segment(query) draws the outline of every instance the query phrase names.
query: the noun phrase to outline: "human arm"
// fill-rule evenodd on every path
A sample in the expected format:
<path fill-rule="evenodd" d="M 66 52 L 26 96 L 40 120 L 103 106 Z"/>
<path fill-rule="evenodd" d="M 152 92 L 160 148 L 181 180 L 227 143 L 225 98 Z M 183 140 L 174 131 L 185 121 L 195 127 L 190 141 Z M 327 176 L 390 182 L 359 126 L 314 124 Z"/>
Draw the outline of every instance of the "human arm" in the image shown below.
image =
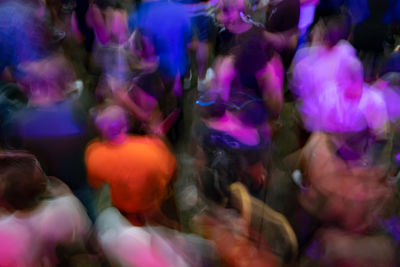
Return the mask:
<path fill-rule="evenodd" d="M 283 88 L 284 72 L 282 62 L 279 55 L 275 54 L 270 61 L 269 60 L 262 69 L 256 73 L 257 83 L 261 89 L 264 102 L 270 113 L 272 117 L 276 117 L 280 112 L 282 108 L 283 102 Z"/>
<path fill-rule="evenodd" d="M 96 4 L 91 4 L 93 5 L 90 5 L 86 15 L 86 19 L 88 26 L 92 28 L 95 32 L 97 37 L 102 44 L 105 44 L 111 39 L 107 30 L 107 26 L 100 9 Z"/>

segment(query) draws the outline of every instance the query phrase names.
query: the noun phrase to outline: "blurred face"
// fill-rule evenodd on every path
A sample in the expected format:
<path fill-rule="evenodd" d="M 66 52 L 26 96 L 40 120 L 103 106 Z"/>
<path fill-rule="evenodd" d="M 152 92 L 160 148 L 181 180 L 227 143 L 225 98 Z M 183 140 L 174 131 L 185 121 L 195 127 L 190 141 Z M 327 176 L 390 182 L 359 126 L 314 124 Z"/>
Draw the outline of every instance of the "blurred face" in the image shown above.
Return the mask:
<path fill-rule="evenodd" d="M 38 61 L 26 62 L 20 64 L 19 68 L 24 74 L 23 76 L 19 77 L 18 82 L 25 94 L 30 98 L 34 97 L 59 98 L 63 96 L 65 91 L 68 90 L 73 81 L 76 79 L 75 74 L 69 62 L 62 56 L 56 55 L 58 56 L 51 56 Z"/>
<path fill-rule="evenodd" d="M 217 14 L 217 18 L 218 22 L 225 26 L 228 30 L 233 27 L 242 22 L 240 15 L 240 12 L 243 11 L 243 0 L 220 0 Z"/>

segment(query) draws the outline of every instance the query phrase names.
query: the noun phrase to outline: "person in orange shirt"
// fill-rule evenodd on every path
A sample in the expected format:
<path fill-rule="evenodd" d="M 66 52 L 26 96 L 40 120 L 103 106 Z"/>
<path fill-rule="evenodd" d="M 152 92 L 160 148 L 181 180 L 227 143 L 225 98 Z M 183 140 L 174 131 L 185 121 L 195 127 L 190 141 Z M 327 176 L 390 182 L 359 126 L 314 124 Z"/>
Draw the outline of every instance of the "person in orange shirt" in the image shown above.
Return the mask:
<path fill-rule="evenodd" d="M 110 186 L 111 201 L 115 207 L 121 211 L 133 225 L 142 225 L 150 221 L 166 224 L 166 219 L 160 211 L 160 205 L 166 199 L 169 186 L 174 177 L 176 169 L 176 159 L 165 144 L 158 137 L 132 135 L 128 134 L 128 122 L 124 110 L 118 106 L 109 106 L 96 114 L 95 123 L 102 135 L 102 139 L 95 139 L 87 147 L 85 154 L 89 185 L 99 190 L 105 183 Z"/>

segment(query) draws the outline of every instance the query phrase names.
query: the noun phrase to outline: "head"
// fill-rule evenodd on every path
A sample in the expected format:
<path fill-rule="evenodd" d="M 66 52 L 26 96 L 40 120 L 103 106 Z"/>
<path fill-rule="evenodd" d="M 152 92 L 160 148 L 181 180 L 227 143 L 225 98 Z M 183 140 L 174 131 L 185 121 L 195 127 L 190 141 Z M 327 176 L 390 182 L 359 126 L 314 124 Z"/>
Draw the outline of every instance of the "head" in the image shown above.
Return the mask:
<path fill-rule="evenodd" d="M 128 121 L 127 116 L 123 108 L 116 105 L 112 105 L 101 109 L 96 113 L 95 118 L 95 123 L 102 136 L 105 140 L 112 141 L 116 140 L 121 137 L 126 135 L 128 131 Z"/>
<path fill-rule="evenodd" d="M 349 38 L 351 31 L 352 23 L 350 15 L 346 12 L 341 13 L 343 14 L 338 14 L 325 17 L 321 17 L 317 24 L 314 26 L 313 33 L 313 41 L 320 42 L 324 44 L 329 47 L 333 47 L 341 40 L 346 40 Z"/>
<path fill-rule="evenodd" d="M 385 81 L 389 84 L 393 86 L 400 86 L 400 74 L 399 76 L 400 70 L 400 51 L 398 51 L 391 54 L 386 61 L 382 64 L 379 76 L 380 79 Z"/>
<path fill-rule="evenodd" d="M 18 83 L 23 92 L 26 94 L 30 101 L 38 104 L 58 101 L 64 98 L 66 92 L 75 79 L 75 74 L 69 62 L 62 56 L 55 55 L 47 57 L 41 60 L 36 61 L 26 62 L 20 65 L 21 74 L 18 79 Z"/>
<path fill-rule="evenodd" d="M 10 210 L 28 210 L 37 206 L 46 191 L 47 185 L 47 177 L 43 172 L 36 158 L 32 155 L 24 152 L 12 151 L 0 152 L 0 167 L 1 171 L 0 176 L 0 206 Z"/>
<path fill-rule="evenodd" d="M 216 17 L 218 22 L 220 23 L 229 30 L 233 29 L 234 28 L 239 24 L 243 24 L 244 23 L 241 17 L 241 16 L 240 12 L 246 14 L 247 8 L 246 8 L 248 3 L 244 0 L 219 0 L 218 2 L 217 9 L 217 13 Z"/>

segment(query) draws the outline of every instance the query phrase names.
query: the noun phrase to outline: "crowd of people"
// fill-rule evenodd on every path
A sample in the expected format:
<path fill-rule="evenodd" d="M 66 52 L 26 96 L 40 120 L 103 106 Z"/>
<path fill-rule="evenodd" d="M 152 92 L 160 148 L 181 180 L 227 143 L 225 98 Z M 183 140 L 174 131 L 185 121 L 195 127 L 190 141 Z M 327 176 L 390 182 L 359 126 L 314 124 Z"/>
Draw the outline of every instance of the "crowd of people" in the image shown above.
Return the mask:
<path fill-rule="evenodd" d="M 0 0 L 0 267 L 101 266 L 141 267 L 220 266 L 269 266 L 399 266 L 400 259 L 400 0 L 33 0 Z"/>

